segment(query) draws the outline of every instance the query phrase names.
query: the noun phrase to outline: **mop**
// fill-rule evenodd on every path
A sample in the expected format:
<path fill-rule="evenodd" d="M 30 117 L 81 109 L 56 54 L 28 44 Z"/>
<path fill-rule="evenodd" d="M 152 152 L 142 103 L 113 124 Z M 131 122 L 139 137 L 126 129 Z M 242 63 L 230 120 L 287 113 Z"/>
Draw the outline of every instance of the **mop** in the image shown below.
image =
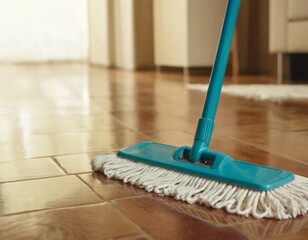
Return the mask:
<path fill-rule="evenodd" d="M 297 176 L 290 172 L 235 160 L 226 154 L 210 150 L 209 146 L 214 126 L 214 122 L 221 91 L 240 3 L 240 0 L 229 0 L 227 6 L 221 34 L 204 107 L 201 118 L 199 119 L 194 140 L 192 147 L 185 146 L 177 147 L 151 142 L 142 142 L 121 150 L 117 154 L 111 153 L 97 156 L 91 162 L 93 170 L 103 173 L 109 178 L 118 179 L 162 196 L 170 196 L 177 200 L 181 200 L 190 203 L 196 203 L 218 209 L 223 209 L 230 213 L 245 216 L 252 216 L 256 218 L 266 218 L 287 219 L 306 214 L 308 209 L 308 178 Z"/>

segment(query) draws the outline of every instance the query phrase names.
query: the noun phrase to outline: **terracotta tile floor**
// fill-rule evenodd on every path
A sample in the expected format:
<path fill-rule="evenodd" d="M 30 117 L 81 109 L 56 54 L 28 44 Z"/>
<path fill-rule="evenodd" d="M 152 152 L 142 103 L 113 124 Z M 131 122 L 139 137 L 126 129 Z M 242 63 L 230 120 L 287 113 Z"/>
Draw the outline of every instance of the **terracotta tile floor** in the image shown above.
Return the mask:
<path fill-rule="evenodd" d="M 39 64 L 35 65 L 0 65 L 0 239 L 194 239 L 307 239 L 308 231 L 308 217 L 301 217 L 295 220 L 280 221 L 245 218 L 197 205 L 191 205 L 155 195 L 92 172 L 90 166 L 90 159 L 97 154 L 116 150 L 143 140 L 152 140 L 179 146 L 191 144 L 204 99 L 204 93 L 186 90 L 184 80 L 179 73 L 133 72 L 101 69 L 80 64 Z M 211 147 L 219 151 L 227 152 L 235 158 L 274 167 L 278 167 L 308 177 L 308 101 L 287 101 L 276 103 L 255 101 L 222 95 Z M 237 79 L 226 78 L 226 83 L 239 82 L 270 82 L 274 79 L 262 77 L 241 77 Z M 194 76 L 187 79 L 191 82 L 206 82 L 208 77 Z"/>

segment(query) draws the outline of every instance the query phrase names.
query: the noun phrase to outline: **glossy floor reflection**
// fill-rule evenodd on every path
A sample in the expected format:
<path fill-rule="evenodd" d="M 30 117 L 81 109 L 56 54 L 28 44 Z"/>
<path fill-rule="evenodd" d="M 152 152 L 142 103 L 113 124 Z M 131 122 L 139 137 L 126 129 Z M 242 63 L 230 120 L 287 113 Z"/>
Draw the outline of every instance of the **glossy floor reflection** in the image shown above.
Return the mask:
<path fill-rule="evenodd" d="M 180 73 L 143 71 L 137 72 L 110 70 L 79 64 L 38 64 L 34 65 L 0 65 L 0 239 L 181 239 L 306 239 L 308 229 L 307 225 L 308 217 L 301 217 L 295 220 L 282 221 L 245 218 L 197 205 L 191 205 L 153 194 L 92 172 L 90 165 L 91 158 L 100 153 L 111 152 L 144 140 L 153 141 L 179 146 L 191 144 L 204 99 L 204 93 L 185 89 L 185 82 L 208 82 L 208 76 L 191 76 L 185 79 Z M 213 149 L 228 153 L 236 159 L 287 170 L 308 177 L 308 101 L 287 101 L 276 103 L 249 100 L 222 95 L 217 115 L 216 128 L 211 145 Z M 242 76 L 236 79 L 226 78 L 226 83 L 263 83 L 275 81 L 271 78 L 265 77 Z"/>

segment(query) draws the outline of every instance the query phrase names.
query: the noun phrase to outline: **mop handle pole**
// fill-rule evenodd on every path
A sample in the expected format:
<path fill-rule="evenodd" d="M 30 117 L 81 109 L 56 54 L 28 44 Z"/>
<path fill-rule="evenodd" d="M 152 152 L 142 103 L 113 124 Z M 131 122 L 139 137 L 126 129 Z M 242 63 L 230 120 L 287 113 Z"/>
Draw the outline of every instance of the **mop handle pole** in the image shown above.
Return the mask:
<path fill-rule="evenodd" d="M 199 119 L 194 140 L 189 156 L 189 160 L 194 162 L 200 161 L 202 155 L 205 150 L 208 149 L 212 135 L 214 127 L 214 121 L 216 114 L 225 73 L 226 68 L 231 47 L 233 35 L 236 23 L 236 21 L 240 5 L 240 0 L 229 0 L 227 6 L 219 42 L 215 60 L 210 79 L 209 89 L 208 90 L 201 118 Z"/>
<path fill-rule="evenodd" d="M 202 118 L 206 118 L 214 121 L 216 114 L 220 96 L 222 86 L 224 79 L 226 69 L 230 52 L 232 41 L 233 36 L 236 24 L 236 21 L 240 5 L 240 0 L 229 0 L 227 6 L 223 24 L 219 42 L 214 64 L 211 75 L 209 87 L 203 109 Z"/>

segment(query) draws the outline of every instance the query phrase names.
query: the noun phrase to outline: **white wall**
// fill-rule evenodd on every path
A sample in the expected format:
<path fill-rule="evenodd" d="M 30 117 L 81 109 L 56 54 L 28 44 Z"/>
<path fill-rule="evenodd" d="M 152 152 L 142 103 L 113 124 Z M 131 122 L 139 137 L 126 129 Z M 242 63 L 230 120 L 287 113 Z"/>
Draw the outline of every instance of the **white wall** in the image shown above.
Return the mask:
<path fill-rule="evenodd" d="M 189 65 L 188 60 L 188 37 L 187 33 L 188 25 L 188 16 L 187 12 L 188 6 L 188 0 L 154 0 L 154 24 L 155 60 L 155 64 L 159 66 L 181 66 L 186 67 Z"/>
<path fill-rule="evenodd" d="M 0 0 L 0 62 L 14 62 L 71 60 L 83 60 L 87 58 L 88 46 L 87 0 Z"/>
<path fill-rule="evenodd" d="M 89 44 L 90 44 L 89 59 L 91 63 L 104 66 L 114 66 L 114 43 L 113 24 L 114 20 L 113 11 L 113 0 L 89 0 L 89 31 L 90 35 Z"/>
<path fill-rule="evenodd" d="M 134 43 L 135 39 L 134 32 L 135 32 L 134 25 L 134 9 L 133 0 L 114 0 L 114 9 L 115 43 L 115 63 L 116 67 L 133 70 L 136 65 L 134 53 L 135 53 L 135 47 Z"/>

